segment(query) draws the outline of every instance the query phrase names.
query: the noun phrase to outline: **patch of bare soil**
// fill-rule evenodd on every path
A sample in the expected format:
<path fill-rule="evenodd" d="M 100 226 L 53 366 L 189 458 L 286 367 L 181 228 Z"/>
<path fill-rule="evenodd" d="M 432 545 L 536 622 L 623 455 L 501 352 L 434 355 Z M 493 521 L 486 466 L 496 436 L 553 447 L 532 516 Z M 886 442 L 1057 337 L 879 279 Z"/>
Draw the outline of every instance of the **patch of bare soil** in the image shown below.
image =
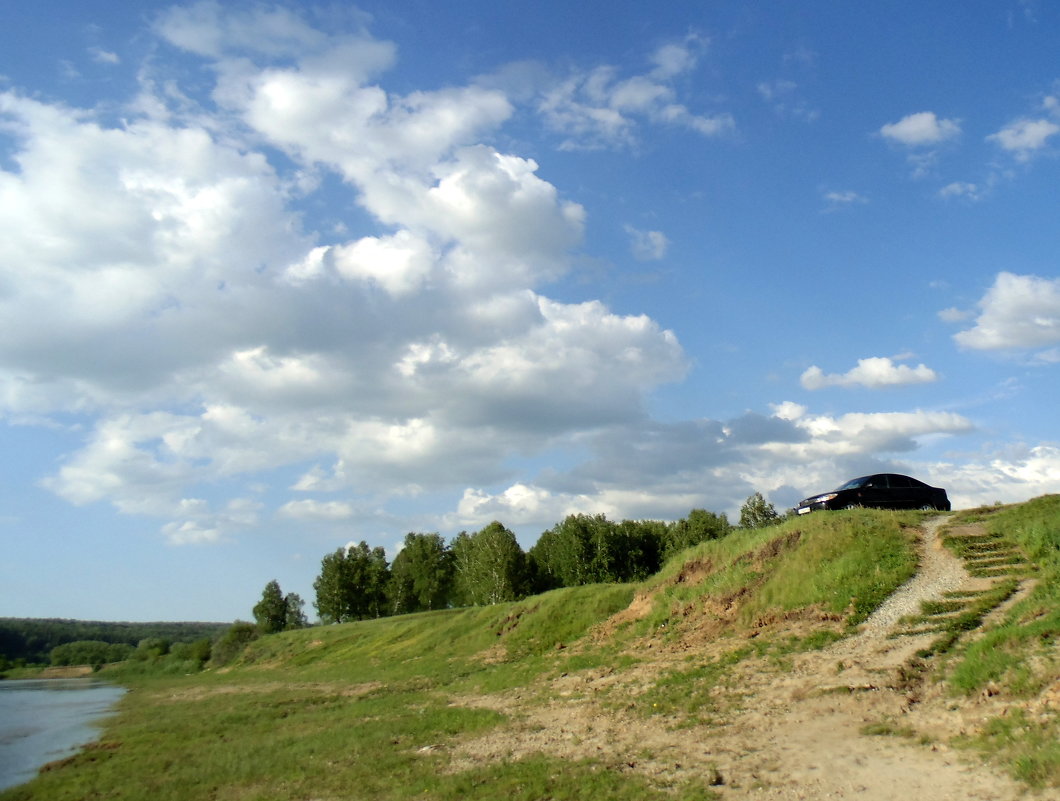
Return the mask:
<path fill-rule="evenodd" d="M 68 666 L 50 667 L 44 668 L 41 673 L 41 677 L 47 679 L 72 678 L 81 678 L 91 676 L 94 671 L 92 665 L 83 665 L 79 666 Z"/>
<path fill-rule="evenodd" d="M 901 636 L 903 617 L 918 613 L 921 601 L 941 599 L 946 592 L 981 590 L 985 580 L 972 578 L 942 544 L 937 532 L 944 518 L 930 520 L 922 531 L 921 564 L 917 576 L 892 596 L 855 634 L 823 650 L 796 655 L 783 664 L 750 659 L 737 664 L 706 705 L 705 722 L 694 723 L 651 714 L 649 689 L 660 674 L 690 668 L 689 651 L 658 649 L 657 659 L 620 672 L 598 669 L 563 676 L 540 693 L 531 688 L 501 696 L 461 699 L 455 703 L 492 707 L 509 715 L 512 723 L 483 737 L 468 739 L 451 746 L 451 770 L 460 770 L 484 762 L 515 759 L 541 753 L 565 759 L 594 758 L 613 770 L 644 775 L 660 788 L 694 782 L 712 787 L 722 799 L 858 799 L 862 801 L 1009 801 L 1033 797 L 1027 790 L 969 753 L 952 751 L 945 743 L 953 734 L 976 732 L 985 720 L 1004 711 L 1001 700 L 986 694 L 976 702 L 956 702 L 919 680 L 914 656 L 935 635 Z M 706 664 L 735 646 L 731 640 L 695 644 L 696 664 Z M 630 617 L 640 613 L 648 599 L 636 599 Z"/>

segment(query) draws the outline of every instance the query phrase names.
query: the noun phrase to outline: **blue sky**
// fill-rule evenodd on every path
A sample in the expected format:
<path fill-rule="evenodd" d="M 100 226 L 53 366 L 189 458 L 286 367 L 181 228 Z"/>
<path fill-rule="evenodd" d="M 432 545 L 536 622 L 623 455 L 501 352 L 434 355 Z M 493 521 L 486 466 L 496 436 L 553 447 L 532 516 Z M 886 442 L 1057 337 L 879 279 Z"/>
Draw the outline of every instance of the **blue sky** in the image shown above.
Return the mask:
<path fill-rule="evenodd" d="M 1060 9 L 1043 2 L 909 3 L 565 3 L 159 4 L 80 1 L 11 5 L 0 33 L 0 328 L 0 616 L 244 620 L 269 579 L 309 601 L 322 555 L 361 538 L 394 554 L 407 531 L 472 531 L 497 518 L 518 533 L 525 547 L 570 512 L 676 520 L 697 506 L 734 516 L 756 489 L 780 508 L 866 472 L 900 470 L 947 489 L 957 508 L 1060 491 L 1060 293 L 1057 156 L 1060 151 Z"/>

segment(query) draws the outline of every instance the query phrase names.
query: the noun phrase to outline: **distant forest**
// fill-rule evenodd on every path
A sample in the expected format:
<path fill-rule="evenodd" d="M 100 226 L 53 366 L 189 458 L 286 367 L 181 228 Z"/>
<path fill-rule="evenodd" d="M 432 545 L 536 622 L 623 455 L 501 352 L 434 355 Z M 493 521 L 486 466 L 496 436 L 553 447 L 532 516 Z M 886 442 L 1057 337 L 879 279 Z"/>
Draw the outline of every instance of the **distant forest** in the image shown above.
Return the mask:
<path fill-rule="evenodd" d="M 189 643 L 202 639 L 214 640 L 232 624 L 227 623 L 179 622 L 157 622 L 149 623 L 84 621 L 64 619 L 38 619 L 0 618 L 0 662 L 11 664 L 46 664 L 50 662 L 53 648 L 73 642 L 94 641 L 135 647 L 142 641 L 150 639 L 164 640 L 169 643 Z"/>

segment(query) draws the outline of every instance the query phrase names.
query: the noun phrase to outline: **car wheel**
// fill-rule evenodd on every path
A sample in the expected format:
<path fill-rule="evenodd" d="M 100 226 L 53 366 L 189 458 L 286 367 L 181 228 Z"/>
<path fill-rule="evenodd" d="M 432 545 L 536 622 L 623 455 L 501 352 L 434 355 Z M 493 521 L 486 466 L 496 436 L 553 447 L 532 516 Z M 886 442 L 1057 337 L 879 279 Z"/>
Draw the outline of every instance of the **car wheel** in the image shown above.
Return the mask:
<path fill-rule="evenodd" d="M 857 504 L 849 504 L 842 508 L 849 510 L 861 508 L 861 506 Z"/>
<path fill-rule="evenodd" d="M 920 507 L 920 511 L 938 511 L 936 507 L 930 504 L 925 504 Z"/>

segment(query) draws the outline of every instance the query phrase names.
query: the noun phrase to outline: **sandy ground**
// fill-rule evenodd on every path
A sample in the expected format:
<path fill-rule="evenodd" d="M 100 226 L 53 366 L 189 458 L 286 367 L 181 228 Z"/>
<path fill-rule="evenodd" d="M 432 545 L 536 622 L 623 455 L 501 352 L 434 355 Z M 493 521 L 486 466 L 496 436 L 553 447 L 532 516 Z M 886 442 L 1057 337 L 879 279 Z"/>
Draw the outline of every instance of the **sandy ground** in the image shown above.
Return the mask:
<path fill-rule="evenodd" d="M 977 762 L 974 753 L 952 751 L 945 743 L 953 735 L 976 730 L 983 721 L 1004 711 L 999 700 L 989 697 L 958 703 L 919 681 L 907 668 L 916 651 L 932 641 L 931 635 L 893 637 L 903 616 L 916 613 L 922 600 L 940 599 L 946 591 L 980 589 L 987 580 L 970 578 L 957 558 L 941 545 L 937 532 L 943 518 L 930 520 L 922 532 L 920 569 L 916 577 L 892 596 L 856 634 L 824 650 L 801 654 L 782 664 L 750 660 L 739 663 L 718 693 L 710 722 L 680 727 L 664 716 L 642 714 L 637 684 L 670 669 L 689 669 L 689 652 L 659 654 L 657 662 L 618 672 L 602 669 L 563 676 L 546 693 L 552 700 L 542 705 L 534 688 L 510 694 L 457 701 L 502 710 L 513 720 L 507 728 L 451 747 L 453 771 L 484 761 L 516 759 L 538 752 L 569 759 L 592 757 L 616 771 L 640 774 L 662 788 L 692 781 L 708 785 L 723 799 L 858 799 L 862 801 L 1005 801 L 1035 797 L 994 767 Z M 863 734 L 867 724 L 885 725 L 894 735 Z M 633 699 L 627 708 L 614 708 L 617 697 Z M 703 645 L 703 662 L 715 656 Z M 623 692 L 607 693 L 617 683 Z"/>
<path fill-rule="evenodd" d="M 41 672 L 41 678 L 50 679 L 81 678 L 91 676 L 94 672 L 92 666 L 88 665 L 82 666 L 48 667 Z"/>

